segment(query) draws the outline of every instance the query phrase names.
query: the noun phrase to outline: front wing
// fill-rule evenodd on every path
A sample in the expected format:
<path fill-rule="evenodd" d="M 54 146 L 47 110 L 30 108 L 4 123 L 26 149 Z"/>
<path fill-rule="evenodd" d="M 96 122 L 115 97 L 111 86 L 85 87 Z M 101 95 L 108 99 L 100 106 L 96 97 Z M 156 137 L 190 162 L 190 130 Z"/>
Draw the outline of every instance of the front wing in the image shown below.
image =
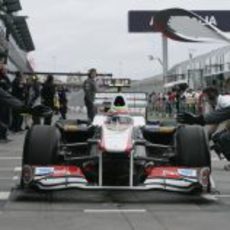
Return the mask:
<path fill-rule="evenodd" d="M 199 191 L 203 192 L 208 191 L 209 182 L 210 176 L 210 168 L 205 167 L 203 168 L 176 167 L 170 166 L 152 166 L 147 168 L 146 171 L 147 176 L 145 180 L 142 184 L 137 185 L 121 186 L 110 186 L 96 185 L 90 184 L 87 180 L 79 167 L 73 165 L 69 166 L 54 165 L 52 166 L 34 166 L 24 165 L 22 172 L 22 179 L 23 183 L 29 187 L 34 187 L 40 190 L 49 190 L 72 189 L 95 190 L 141 190 L 145 191 L 150 190 L 154 190 L 175 191 L 179 192 L 190 193 L 195 191 Z"/>

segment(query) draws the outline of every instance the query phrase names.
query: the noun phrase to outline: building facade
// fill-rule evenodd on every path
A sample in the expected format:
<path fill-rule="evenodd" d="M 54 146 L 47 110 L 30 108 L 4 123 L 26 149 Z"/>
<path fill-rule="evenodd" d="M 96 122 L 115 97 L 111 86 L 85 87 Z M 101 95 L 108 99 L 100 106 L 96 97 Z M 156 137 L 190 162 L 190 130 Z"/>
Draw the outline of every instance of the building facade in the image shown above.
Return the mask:
<path fill-rule="evenodd" d="M 0 62 L 5 63 L 8 70 L 11 71 L 32 72 L 32 68 L 27 57 L 28 53 L 34 50 L 34 46 L 28 26 L 26 20 L 26 16 L 18 16 L 18 13 L 22 8 L 19 0 L 0 0 Z"/>
<path fill-rule="evenodd" d="M 196 90 L 204 87 L 210 85 L 215 85 L 220 89 L 224 91 L 225 84 L 230 78 L 230 45 L 222 48 L 217 49 L 203 55 L 198 56 L 178 64 L 171 68 L 168 72 L 166 79 L 166 85 L 170 83 L 174 83 L 184 81 L 188 83 L 189 87 Z"/>
<path fill-rule="evenodd" d="M 209 52 L 205 54 L 198 56 L 177 64 L 170 68 L 165 79 L 165 83 L 163 83 L 163 75 L 161 74 L 154 76 L 155 77 L 146 78 L 140 81 L 136 81 L 132 82 L 132 90 L 142 91 L 150 93 L 154 91 L 155 92 L 161 92 L 171 90 L 175 85 L 187 83 L 189 88 L 196 90 L 203 88 L 210 85 L 214 85 L 218 87 L 222 92 L 230 93 L 230 46 L 226 46 Z"/>

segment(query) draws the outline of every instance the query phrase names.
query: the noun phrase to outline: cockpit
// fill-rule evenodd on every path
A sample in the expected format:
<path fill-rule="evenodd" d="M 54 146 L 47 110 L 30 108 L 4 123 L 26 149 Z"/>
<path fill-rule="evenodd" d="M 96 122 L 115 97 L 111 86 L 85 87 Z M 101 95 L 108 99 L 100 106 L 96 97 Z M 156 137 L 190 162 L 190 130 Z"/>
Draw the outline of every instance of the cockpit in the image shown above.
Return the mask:
<path fill-rule="evenodd" d="M 129 125 L 133 124 L 133 119 L 131 117 L 122 115 L 110 115 L 109 117 L 108 115 L 106 122 L 104 123 L 109 124 Z"/>

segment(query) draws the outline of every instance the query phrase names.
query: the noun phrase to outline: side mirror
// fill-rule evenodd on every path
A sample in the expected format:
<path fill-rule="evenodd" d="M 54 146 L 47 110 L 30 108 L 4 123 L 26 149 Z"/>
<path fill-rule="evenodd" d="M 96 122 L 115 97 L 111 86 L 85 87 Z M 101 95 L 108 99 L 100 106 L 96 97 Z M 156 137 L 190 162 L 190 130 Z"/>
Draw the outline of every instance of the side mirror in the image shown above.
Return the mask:
<path fill-rule="evenodd" d="M 91 139 L 91 138 L 87 140 L 87 143 L 90 144 L 98 144 L 99 142 L 99 140 L 97 139 Z"/>
<path fill-rule="evenodd" d="M 142 139 L 137 139 L 136 141 L 135 139 L 135 143 L 134 141 L 135 145 L 142 145 L 142 146 L 146 145 L 146 140 Z"/>

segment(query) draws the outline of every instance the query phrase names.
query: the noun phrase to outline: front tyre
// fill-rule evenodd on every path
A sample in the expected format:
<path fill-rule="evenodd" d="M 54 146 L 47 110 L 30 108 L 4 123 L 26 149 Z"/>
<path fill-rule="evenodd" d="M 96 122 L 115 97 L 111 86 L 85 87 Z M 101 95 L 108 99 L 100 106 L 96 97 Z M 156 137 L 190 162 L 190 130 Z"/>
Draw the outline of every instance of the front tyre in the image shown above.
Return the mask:
<path fill-rule="evenodd" d="M 177 152 L 176 163 L 181 166 L 194 167 L 211 167 L 210 154 L 209 150 L 208 143 L 204 129 L 200 126 L 191 126 L 185 125 L 187 126 L 181 126 L 177 129 L 176 136 L 176 146 Z"/>
<path fill-rule="evenodd" d="M 58 159 L 58 151 L 60 139 L 60 134 L 57 128 L 51 126 L 45 125 L 34 125 L 27 133 L 25 138 L 23 156 L 23 162 L 22 160 L 23 165 L 51 165 L 56 163 Z"/>

